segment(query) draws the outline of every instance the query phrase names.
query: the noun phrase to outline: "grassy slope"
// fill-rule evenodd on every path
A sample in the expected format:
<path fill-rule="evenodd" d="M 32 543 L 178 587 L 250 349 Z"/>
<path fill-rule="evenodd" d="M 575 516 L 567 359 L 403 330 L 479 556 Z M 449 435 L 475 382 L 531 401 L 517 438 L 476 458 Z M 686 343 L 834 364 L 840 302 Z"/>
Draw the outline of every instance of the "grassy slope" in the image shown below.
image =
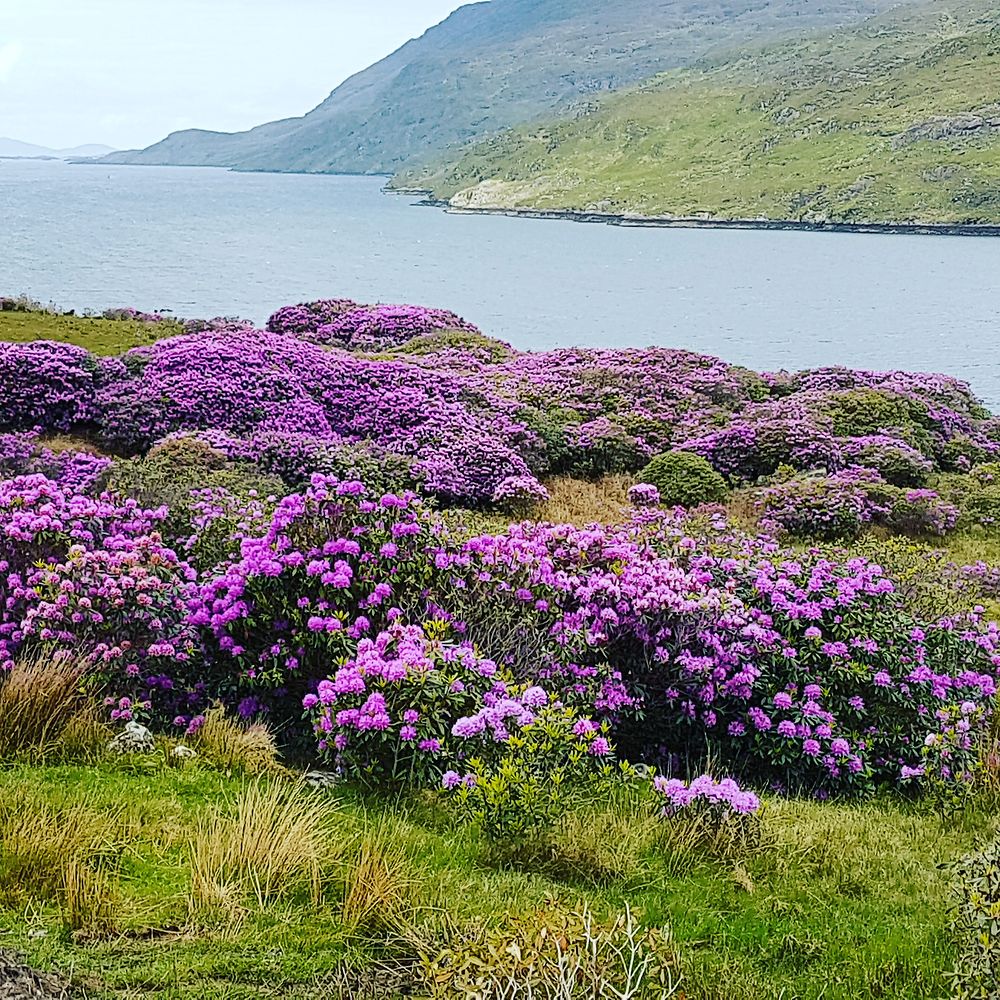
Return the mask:
<path fill-rule="evenodd" d="M 0 772 L 0 797 L 68 806 L 78 804 L 115 818 L 106 856 L 117 895 L 113 934 L 77 941 L 62 929 L 58 897 L 40 898 L 0 879 L 0 926 L 3 946 L 23 951 L 36 966 L 71 971 L 92 997 L 224 998 L 337 996 L 329 978 L 346 957 L 368 962 L 379 955 L 384 933 L 366 937 L 347 932 L 340 917 L 340 902 L 357 838 L 378 829 L 403 848 L 405 869 L 414 885 L 404 917 L 418 923 L 439 907 L 461 920 L 529 911 L 553 898 L 575 905 L 587 900 L 598 913 L 618 912 L 627 902 L 652 926 L 669 925 L 680 948 L 687 1000 L 757 1000 L 761 996 L 826 1000 L 939 997 L 952 957 L 947 925 L 946 875 L 936 867 L 981 842 L 998 821 L 976 814 L 963 827 L 945 826 L 927 811 L 901 804 L 839 805 L 769 801 L 764 826 L 766 848 L 737 864 L 669 853 L 636 837 L 634 820 L 610 813 L 596 820 L 608 846 L 634 853 L 625 878 L 600 888 L 582 878 L 557 878 L 482 865 L 476 835 L 454 829 L 428 806 L 364 805 L 348 793 L 333 794 L 329 877 L 319 909 L 302 899 L 249 908 L 243 920 L 187 926 L 186 898 L 190 887 L 187 846 L 206 810 L 227 809 L 242 783 L 196 765 L 128 773 L 118 764 L 11 768 Z M 142 937 L 146 928 L 168 929 L 162 936 Z"/>
<path fill-rule="evenodd" d="M 590 95 L 635 84 L 659 72 L 688 64 L 708 53 L 753 39 L 774 38 L 810 28 L 855 23 L 902 0 L 740 0 L 514 0 L 468 4 L 396 52 L 348 80 L 305 117 L 267 124 L 235 135 L 194 131 L 177 132 L 147 150 L 114 154 L 110 162 L 226 165 L 240 169 L 351 172 L 393 171 L 413 159 L 521 122 L 557 114 Z"/>
<path fill-rule="evenodd" d="M 471 146 L 453 161 L 427 174 L 403 175 L 397 183 L 427 187 L 459 206 L 577 210 L 689 216 L 705 213 L 723 218 L 828 219 L 860 221 L 1000 222 L 1000 125 L 970 135 L 902 142 L 898 137 L 931 119 L 986 110 L 986 118 L 1000 119 L 996 82 L 1000 77 L 1000 16 L 981 0 L 908 8 L 838 35 L 785 44 L 715 66 L 665 75 L 638 90 L 611 97 L 583 116 L 542 127 L 526 127 Z"/>
<path fill-rule="evenodd" d="M 40 340 L 48 340 L 68 343 L 84 347 L 96 354 L 104 356 L 116 355 L 135 347 L 148 345 L 163 337 L 179 332 L 179 328 L 171 323 L 156 324 L 127 320 L 108 320 L 101 318 L 51 314 L 40 312 L 0 312 L 0 341 L 24 343 Z"/>

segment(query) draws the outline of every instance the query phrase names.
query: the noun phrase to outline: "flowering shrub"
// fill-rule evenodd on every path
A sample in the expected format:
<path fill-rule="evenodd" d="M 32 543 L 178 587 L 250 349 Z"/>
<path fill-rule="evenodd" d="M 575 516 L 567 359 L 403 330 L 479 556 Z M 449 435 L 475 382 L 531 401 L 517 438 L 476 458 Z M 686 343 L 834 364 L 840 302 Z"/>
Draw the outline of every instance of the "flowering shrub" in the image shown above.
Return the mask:
<path fill-rule="evenodd" d="M 728 492 L 725 481 L 702 456 L 689 452 L 668 452 L 655 457 L 639 474 L 640 482 L 650 484 L 658 490 L 660 503 L 669 506 L 692 507 L 724 500 Z"/>
<path fill-rule="evenodd" d="M 759 826 L 757 815 L 761 807 L 760 799 L 752 792 L 742 789 L 731 777 L 717 781 L 705 773 L 689 782 L 657 775 L 653 781 L 653 789 L 659 799 L 663 800 L 662 816 L 672 824 L 681 826 L 688 842 L 696 842 L 704 850 L 723 855 L 731 855 L 759 842 Z"/>
<path fill-rule="evenodd" d="M 369 496 L 361 483 L 340 481 L 317 475 L 305 492 L 281 499 L 263 535 L 244 538 L 239 556 L 218 575 L 204 582 L 190 620 L 208 631 L 214 651 L 216 691 L 234 702 L 249 697 L 292 718 L 314 685 L 329 674 L 331 665 L 355 657 L 360 639 L 378 635 L 405 611 L 421 621 L 427 604 L 423 592 L 432 570 L 423 552 L 428 545 L 433 520 L 415 494 Z"/>
<path fill-rule="evenodd" d="M 889 515 L 891 500 L 880 476 L 871 470 L 852 468 L 828 476 L 816 475 L 797 477 L 763 490 L 756 496 L 761 526 L 770 532 L 785 532 L 793 536 L 823 540 L 854 539 L 867 527 L 884 519 Z"/>
<path fill-rule="evenodd" d="M 917 537 L 929 535 L 943 536 L 955 529 L 961 513 L 958 507 L 941 498 L 935 491 L 926 489 L 902 490 L 895 497 L 890 511 L 886 519 L 887 526 L 898 533 Z"/>
<path fill-rule="evenodd" d="M 38 434 L 32 431 L 18 434 L 0 434 L 0 480 L 28 475 L 39 474 L 59 483 L 71 493 L 86 493 L 92 491 L 112 464 L 112 459 L 86 451 L 67 450 L 54 451 L 41 444 Z"/>
<path fill-rule="evenodd" d="M 657 506 L 661 503 L 661 499 L 659 491 L 654 485 L 645 483 L 639 483 L 629 488 L 628 497 L 629 503 L 636 507 L 653 507 Z"/>
<path fill-rule="evenodd" d="M 549 492 L 533 476 L 521 476 L 519 477 L 510 477 L 502 481 L 496 488 L 493 495 L 493 502 L 499 507 L 517 515 L 526 516 L 533 507 L 549 499 Z"/>
<path fill-rule="evenodd" d="M 454 644 L 431 638 L 426 628 L 398 623 L 371 639 L 360 639 L 355 656 L 304 698 L 303 704 L 314 724 L 320 750 L 328 753 L 346 776 L 367 781 L 431 786 L 439 785 L 446 768 L 456 760 L 454 726 L 464 716 L 477 710 L 486 694 L 506 689 L 494 662 L 481 658 L 469 644 Z"/>
<path fill-rule="evenodd" d="M 717 781 L 708 775 L 701 775 L 690 782 L 658 776 L 653 780 L 654 789 L 664 799 L 663 812 L 664 817 L 672 817 L 689 810 L 693 811 L 704 809 L 722 814 L 731 813 L 745 815 L 757 812 L 760 807 L 760 800 L 754 793 L 741 789 L 735 781 L 729 778 Z"/>
<path fill-rule="evenodd" d="M 634 472 L 647 462 L 651 454 L 651 449 L 642 438 L 635 436 L 619 425 L 604 417 L 600 417 L 594 420 L 579 424 L 573 424 L 563 429 L 564 442 L 556 468 L 562 472 L 593 480 L 608 475 Z"/>
<path fill-rule="evenodd" d="M 85 349 L 68 344 L 43 341 L 28 343 L 0 343 L 0 424 L 0 429 L 17 430 L 43 429 L 66 430 L 74 424 L 88 422 L 96 416 L 95 394 L 100 383 L 100 367 L 96 359 Z"/>
<path fill-rule="evenodd" d="M 155 528 L 163 513 L 142 510 L 134 499 L 119 503 L 72 494 L 45 477 L 36 475 L 0 482 L 0 569 L 4 583 L 0 625 L 0 669 L 11 669 L 15 657 L 39 647 L 64 646 L 92 663 L 93 669 L 121 691 L 135 692 L 137 700 L 149 700 L 152 688 L 168 692 L 157 703 L 161 718 L 174 712 L 176 700 L 198 699 L 204 685 L 174 693 L 175 679 L 186 675 L 200 643 L 188 619 L 188 605 L 193 595 L 194 571 L 163 543 Z"/>
<path fill-rule="evenodd" d="M 902 487 L 918 487 L 924 485 L 934 469 L 934 463 L 919 451 L 900 439 L 885 435 L 872 435 L 845 440 L 841 448 L 846 464 L 875 469 L 888 483 Z"/>
<path fill-rule="evenodd" d="M 676 444 L 677 449 L 696 453 L 708 460 L 713 467 L 731 481 L 750 483 L 771 475 L 784 465 L 805 471 L 820 469 L 830 471 L 838 469 L 843 461 L 839 443 L 828 428 L 807 411 L 789 415 L 787 404 L 777 407 L 771 404 L 761 404 L 748 408 L 725 428 L 685 437 Z"/>
<path fill-rule="evenodd" d="M 331 344 L 348 349 L 375 352 L 402 345 L 411 340 L 439 330 L 450 330 L 478 334 L 478 329 L 455 314 L 446 310 L 404 305 L 379 305 L 360 307 L 344 311 L 309 334 L 309 338 L 318 343 Z"/>
<path fill-rule="evenodd" d="M 718 508 L 691 515 L 650 506 L 721 499 L 730 482 L 767 483 L 749 490 L 765 531 L 822 541 L 856 537 L 870 526 L 916 535 L 944 534 L 959 522 L 989 528 L 997 518 L 998 426 L 961 383 L 943 376 L 825 369 L 763 376 L 699 354 L 658 349 L 523 353 L 483 337 L 449 313 L 328 300 L 280 310 L 264 332 L 226 319 L 186 327 L 190 332 L 105 360 L 64 344 L 0 344 L 0 665 L 29 645 L 82 645 L 112 687 L 111 696 L 187 727 L 213 697 L 249 716 L 270 710 L 293 740 L 315 733 L 346 773 L 419 782 L 482 776 L 482 791 L 458 792 L 471 802 L 497 784 L 509 797 L 536 795 L 538 822 L 546 822 L 545 782 L 518 753 L 527 746 L 572 777 L 610 737 L 630 760 L 713 759 L 743 780 L 830 795 L 963 773 L 996 691 L 998 629 L 935 600 L 874 558 L 783 551 L 774 537 L 734 532 Z M 514 525 L 500 534 L 448 528 L 409 488 L 447 505 L 524 513 L 545 495 L 542 478 L 561 471 L 588 477 L 641 469 L 657 453 L 670 474 L 633 489 L 631 521 L 618 526 Z M 109 469 L 106 458 L 47 450 L 34 429 L 81 430 L 122 457 Z M 386 351 L 376 357 L 309 342 L 332 326 L 341 347 Z M 610 734 L 565 731 L 590 718 Z M 482 667 L 491 662 L 499 674 L 486 685 Z M 948 601 L 970 595 L 949 583 Z M 949 763 L 926 761 L 938 747 Z"/>
<path fill-rule="evenodd" d="M 270 316 L 266 324 L 266 330 L 272 333 L 297 336 L 314 333 L 321 326 L 331 322 L 343 313 L 359 308 L 359 304 L 349 299 L 326 299 L 282 307 Z"/>
<path fill-rule="evenodd" d="M 634 759 L 659 747 L 688 759 L 702 759 L 711 743 L 734 774 L 785 788 L 864 791 L 900 782 L 902 766 L 919 767 L 926 738 L 942 728 L 936 712 L 964 702 L 989 703 L 996 687 L 998 629 L 974 620 L 948 619 L 936 624 L 915 620 L 881 567 L 862 558 L 791 558 L 769 540 L 736 535 L 717 517 L 703 526 L 684 518 L 642 511 L 633 523 L 614 528 L 514 525 L 506 535 L 468 540 L 455 561 L 467 581 L 467 603 L 461 606 L 470 638 L 490 637 L 494 658 L 521 673 L 527 662 L 553 691 L 612 720 L 619 745 Z M 520 607 L 544 642 L 521 649 L 518 630 L 477 624 L 476 609 L 486 607 L 492 616 Z"/>

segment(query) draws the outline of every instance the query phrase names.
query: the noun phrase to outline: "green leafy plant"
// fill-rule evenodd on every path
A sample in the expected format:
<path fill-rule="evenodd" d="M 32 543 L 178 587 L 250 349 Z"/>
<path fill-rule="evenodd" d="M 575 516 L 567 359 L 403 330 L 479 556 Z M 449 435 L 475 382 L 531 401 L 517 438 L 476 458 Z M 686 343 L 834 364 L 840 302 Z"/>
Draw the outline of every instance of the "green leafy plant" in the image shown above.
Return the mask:
<path fill-rule="evenodd" d="M 571 807 L 605 795 L 616 770 L 610 762 L 611 746 L 598 725 L 580 719 L 574 710 L 554 703 L 541 708 L 529 723 L 512 731 L 503 742 L 485 745 L 465 762 L 465 778 L 452 771 L 445 775 L 445 787 L 455 787 L 457 805 L 462 816 L 479 827 L 495 849 L 506 855 L 519 855 L 548 834 Z"/>
<path fill-rule="evenodd" d="M 637 482 L 648 483 L 656 487 L 659 492 L 661 503 L 667 506 L 692 507 L 708 503 L 720 502 L 726 498 L 728 491 L 725 481 L 704 457 L 690 452 L 668 452 L 654 458 L 638 475 Z"/>
<path fill-rule="evenodd" d="M 587 908 L 568 910 L 553 901 L 532 913 L 510 916 L 496 929 L 473 923 L 461 929 L 449 928 L 442 942 L 418 942 L 425 979 L 432 999 L 457 998 L 484 1000 L 513 1000 L 522 996 L 536 1000 L 599 1000 L 611 997 L 620 1000 L 665 1000 L 678 994 L 682 978 L 678 958 L 668 930 L 643 928 L 628 907 L 613 919 L 601 921 Z"/>
<path fill-rule="evenodd" d="M 1000 979 L 1000 839 L 981 852 L 965 857 L 954 866 L 954 891 L 957 898 L 954 926 L 959 942 L 959 955 L 951 980 L 953 1000 L 995 1000 Z"/>

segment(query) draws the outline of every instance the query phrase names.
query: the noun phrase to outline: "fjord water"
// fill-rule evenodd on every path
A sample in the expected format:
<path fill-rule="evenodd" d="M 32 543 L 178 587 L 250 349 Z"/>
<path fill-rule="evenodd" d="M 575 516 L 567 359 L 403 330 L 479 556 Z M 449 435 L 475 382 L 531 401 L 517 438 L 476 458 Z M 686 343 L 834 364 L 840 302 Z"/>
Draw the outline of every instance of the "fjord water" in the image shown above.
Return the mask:
<path fill-rule="evenodd" d="M 455 215 L 413 205 L 414 199 L 383 194 L 378 178 L 234 173 L 216 169 L 105 166 L 0 160 L 0 294 L 22 293 L 80 311 L 128 304 L 146 310 L 167 308 L 182 316 L 242 315 L 260 322 L 279 304 L 319 297 L 348 297 L 366 301 L 409 302 L 448 307 L 519 348 L 665 346 L 693 349 L 761 370 L 831 365 L 947 372 L 965 378 L 990 405 L 1000 409 L 1000 239 L 725 230 L 637 229 L 489 216 Z"/>

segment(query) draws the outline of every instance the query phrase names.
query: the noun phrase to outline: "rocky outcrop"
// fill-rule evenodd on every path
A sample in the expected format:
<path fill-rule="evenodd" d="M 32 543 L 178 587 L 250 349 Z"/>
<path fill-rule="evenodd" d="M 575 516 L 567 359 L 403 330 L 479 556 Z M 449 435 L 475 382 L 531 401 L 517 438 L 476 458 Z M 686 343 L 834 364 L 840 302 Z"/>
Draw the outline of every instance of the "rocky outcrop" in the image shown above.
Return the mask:
<path fill-rule="evenodd" d="M 920 141 L 969 140 L 1000 137 L 1000 104 L 980 111 L 967 112 L 949 116 L 934 117 L 915 125 L 892 139 L 893 149 L 900 149 Z"/>

